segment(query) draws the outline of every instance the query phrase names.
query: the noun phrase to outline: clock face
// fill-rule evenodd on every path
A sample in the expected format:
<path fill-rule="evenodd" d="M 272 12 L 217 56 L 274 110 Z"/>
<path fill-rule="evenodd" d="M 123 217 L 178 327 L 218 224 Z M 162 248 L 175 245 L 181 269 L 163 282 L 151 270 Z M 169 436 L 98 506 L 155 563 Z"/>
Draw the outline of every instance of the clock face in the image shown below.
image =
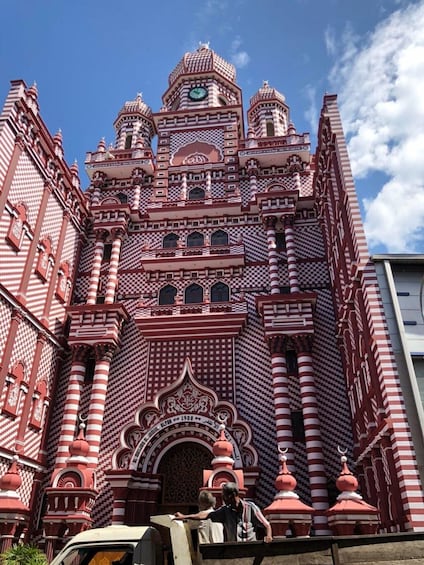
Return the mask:
<path fill-rule="evenodd" d="M 204 99 L 207 95 L 208 92 L 206 88 L 201 86 L 199 86 L 192 88 L 189 92 L 189 98 L 192 100 L 200 100 Z"/>

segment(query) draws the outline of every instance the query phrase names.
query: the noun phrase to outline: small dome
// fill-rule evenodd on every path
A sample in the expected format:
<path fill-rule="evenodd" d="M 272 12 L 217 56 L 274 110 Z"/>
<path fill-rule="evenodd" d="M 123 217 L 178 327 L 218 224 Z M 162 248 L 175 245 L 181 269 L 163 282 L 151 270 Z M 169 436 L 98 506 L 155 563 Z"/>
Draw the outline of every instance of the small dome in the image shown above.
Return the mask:
<path fill-rule="evenodd" d="M 269 86 L 268 81 L 264 81 L 262 86 L 257 92 L 257 93 L 252 96 L 250 100 L 250 107 L 261 101 L 277 100 L 286 106 L 285 96 L 279 92 L 273 87 Z"/>
<path fill-rule="evenodd" d="M 190 53 L 186 53 L 169 76 L 169 83 L 170 87 L 176 81 L 179 76 L 187 74 L 201 73 L 216 72 L 232 82 L 236 82 L 236 70 L 233 64 L 226 61 L 209 48 L 209 44 L 201 44 L 196 51 Z"/>
<path fill-rule="evenodd" d="M 293 492 L 297 485 L 297 482 L 294 476 L 290 472 L 287 467 L 287 460 L 285 456 L 281 456 L 281 465 L 280 472 L 275 481 L 275 485 L 276 489 L 280 492 Z"/>
<path fill-rule="evenodd" d="M 19 473 L 18 462 L 18 457 L 14 456 L 12 460 L 11 464 L 9 468 L 6 472 L 0 479 L 0 490 L 7 491 L 17 491 L 22 484 L 22 480 Z"/>
<path fill-rule="evenodd" d="M 138 113 L 150 118 L 152 115 L 152 111 L 150 107 L 143 101 L 141 93 L 137 93 L 135 100 L 125 102 L 118 114 L 118 119 L 124 114 L 131 114 Z"/>
<path fill-rule="evenodd" d="M 233 453 L 233 447 L 231 443 L 227 439 L 225 433 L 225 425 L 221 423 L 220 428 L 220 436 L 215 442 L 213 446 L 213 453 L 215 457 L 231 457 Z"/>
<path fill-rule="evenodd" d="M 342 469 L 340 474 L 336 481 L 336 485 L 339 491 L 343 493 L 346 492 L 355 492 L 358 487 L 358 481 L 354 475 L 352 474 L 347 465 L 347 458 L 344 456 L 341 457 L 342 465 Z"/>
<path fill-rule="evenodd" d="M 80 429 L 77 438 L 71 443 L 69 447 L 69 451 L 72 457 L 87 457 L 90 449 L 90 445 L 84 436 L 84 424 L 80 424 Z"/>

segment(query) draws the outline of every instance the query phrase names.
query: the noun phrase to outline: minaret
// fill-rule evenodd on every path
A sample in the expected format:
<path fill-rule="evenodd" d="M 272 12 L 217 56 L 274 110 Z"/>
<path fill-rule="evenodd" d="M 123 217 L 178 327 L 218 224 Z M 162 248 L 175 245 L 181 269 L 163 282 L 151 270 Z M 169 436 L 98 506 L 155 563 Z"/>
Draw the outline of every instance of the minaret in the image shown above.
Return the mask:
<path fill-rule="evenodd" d="M 280 136 L 287 135 L 289 122 L 289 108 L 286 103 L 284 95 L 269 85 L 268 81 L 264 81 L 262 86 L 250 100 L 250 106 L 247 114 L 249 123 L 257 138 Z"/>
<path fill-rule="evenodd" d="M 138 138 L 141 138 L 144 147 L 150 147 L 152 138 L 154 134 L 154 126 L 151 118 L 152 112 L 149 106 L 143 101 L 141 93 L 137 93 L 135 100 L 125 102 L 125 103 L 119 112 L 114 124 L 116 135 L 115 148 L 119 150 L 135 148 Z"/>

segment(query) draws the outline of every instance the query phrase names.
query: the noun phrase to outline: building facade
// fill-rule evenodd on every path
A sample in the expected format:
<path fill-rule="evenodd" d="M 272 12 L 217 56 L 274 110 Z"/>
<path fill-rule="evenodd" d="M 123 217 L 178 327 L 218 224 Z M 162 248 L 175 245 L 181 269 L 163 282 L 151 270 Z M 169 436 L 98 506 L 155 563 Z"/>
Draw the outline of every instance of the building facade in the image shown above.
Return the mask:
<path fill-rule="evenodd" d="M 424 256 L 407 254 L 388 254 L 372 256 L 374 262 L 381 291 L 384 308 L 400 378 L 401 386 L 405 400 L 405 404 L 409 421 L 421 479 L 424 480 L 424 443 L 423 439 L 424 429 L 424 311 L 423 307 L 424 295 Z"/>
<path fill-rule="evenodd" d="M 61 133 L 51 136 L 40 118 L 36 88 L 13 81 L 0 121 L 0 173 L 1 409 L 0 475 L 20 474 L 15 488 L 0 488 L 0 508 L 15 508 L 15 522 L 3 511 L 3 534 L 13 538 L 24 527 L 32 537 L 43 530 L 48 539 L 59 540 L 91 525 L 147 523 L 151 514 L 187 510 L 196 504 L 199 487 L 204 486 L 204 471 L 212 468 L 212 448 L 222 422 L 233 448 L 234 470 L 242 471 L 245 493 L 264 507 L 273 500 L 280 452 L 285 452 L 300 498 L 314 509 L 313 534 L 330 534 L 326 511 L 335 502 L 340 452 L 346 452 L 355 469 L 364 498 L 380 510 L 380 531 L 422 530 L 424 526 L 423 490 L 373 261 L 369 257 L 335 95 L 325 95 L 318 131 L 318 148 L 312 153 L 308 134 L 296 132 L 285 97 L 266 82 L 250 100 L 246 120 L 234 67 L 204 44 L 194 52 L 186 54 L 171 73 L 160 111 L 154 113 L 140 95 L 124 104 L 114 123 L 116 141 L 108 148 L 103 139 L 85 161 L 90 185 L 82 192 L 77 167 L 64 162 Z M 157 135 L 157 151 L 151 146 Z"/>

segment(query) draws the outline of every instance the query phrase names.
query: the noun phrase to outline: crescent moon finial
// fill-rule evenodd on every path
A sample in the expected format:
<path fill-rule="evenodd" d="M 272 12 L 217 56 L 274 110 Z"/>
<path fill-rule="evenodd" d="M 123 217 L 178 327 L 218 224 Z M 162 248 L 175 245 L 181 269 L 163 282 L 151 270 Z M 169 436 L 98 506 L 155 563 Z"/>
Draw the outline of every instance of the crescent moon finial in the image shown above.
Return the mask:
<path fill-rule="evenodd" d="M 217 417 L 218 421 L 222 424 L 226 424 L 228 417 L 227 415 L 220 413 L 219 413 Z"/>
<path fill-rule="evenodd" d="M 345 456 L 347 452 L 347 448 L 343 449 L 339 448 L 341 447 L 339 445 L 337 448 L 339 454 L 343 456 L 344 454 Z"/>
<path fill-rule="evenodd" d="M 278 449 L 278 450 L 281 455 L 285 455 L 288 451 L 288 447 L 283 448 L 279 446 Z"/>

